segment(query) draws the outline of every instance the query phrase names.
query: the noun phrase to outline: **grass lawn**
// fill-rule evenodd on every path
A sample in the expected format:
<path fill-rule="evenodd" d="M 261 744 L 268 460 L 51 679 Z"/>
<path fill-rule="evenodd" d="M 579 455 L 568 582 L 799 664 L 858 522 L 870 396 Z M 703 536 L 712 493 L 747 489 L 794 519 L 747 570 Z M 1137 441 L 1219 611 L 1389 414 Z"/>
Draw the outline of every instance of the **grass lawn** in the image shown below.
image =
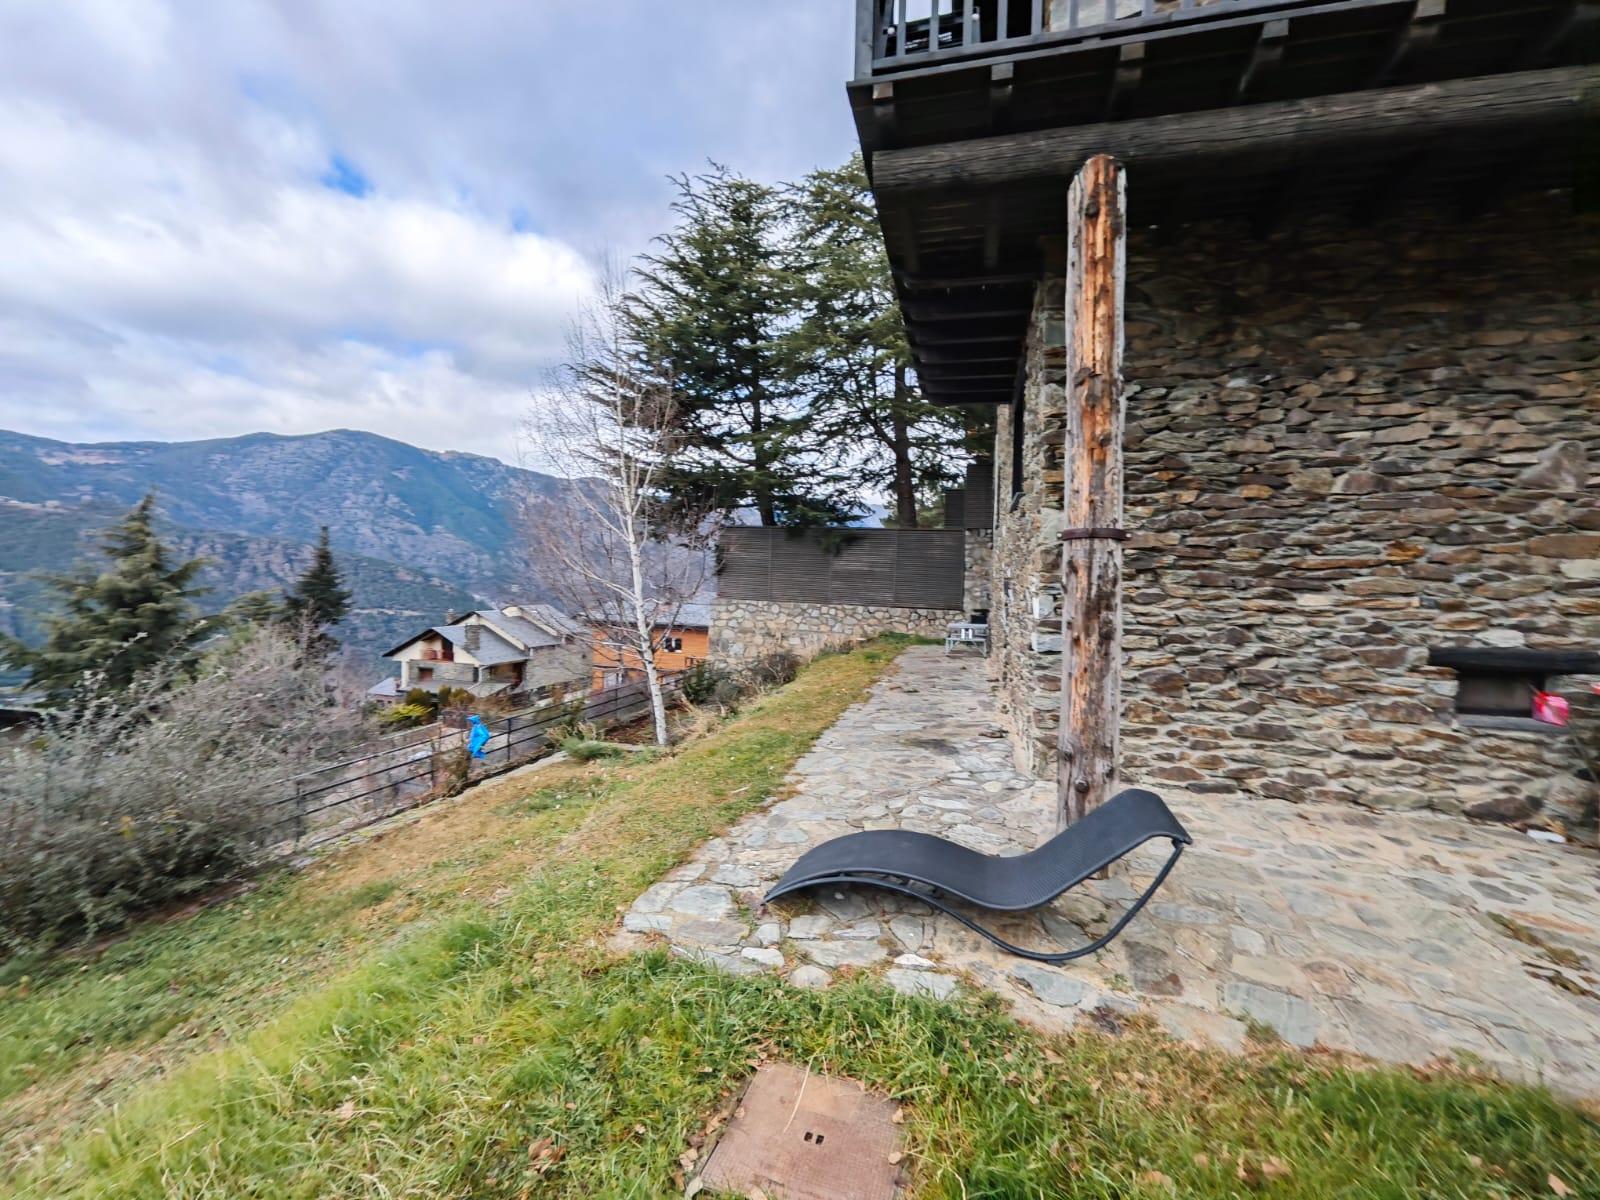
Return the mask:
<path fill-rule="evenodd" d="M 681 1157 L 759 1060 L 774 1056 L 859 1078 L 902 1102 L 916 1195 L 933 1197 L 1186 1196 L 1422 1197 L 1600 1195 L 1600 1128 L 1543 1092 L 1455 1076 L 1426 1077 L 1268 1049 L 1242 1059 L 1188 1049 L 1145 1029 L 1051 1039 L 1019 1025 L 981 994 L 946 1004 L 899 996 L 866 975 L 811 994 L 763 977 L 732 978 L 660 955 L 612 956 L 603 945 L 621 907 L 696 845 L 775 793 L 791 763 L 892 661 L 895 645 L 816 661 L 796 682 L 676 752 L 653 761 L 611 760 L 492 782 L 304 872 L 197 914 L 142 928 L 92 958 L 0 968 L 0 1193 L 23 1196 L 294 1197 L 660 1196 L 681 1193 Z"/>

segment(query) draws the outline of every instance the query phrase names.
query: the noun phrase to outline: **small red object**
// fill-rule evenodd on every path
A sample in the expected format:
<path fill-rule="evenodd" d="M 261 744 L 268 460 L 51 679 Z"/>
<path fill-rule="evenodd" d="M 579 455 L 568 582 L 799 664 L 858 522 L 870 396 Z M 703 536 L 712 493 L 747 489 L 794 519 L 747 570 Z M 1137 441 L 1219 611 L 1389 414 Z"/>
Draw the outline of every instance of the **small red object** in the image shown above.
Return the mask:
<path fill-rule="evenodd" d="M 1564 726 L 1568 724 L 1570 713 L 1570 704 L 1563 696 L 1537 690 L 1534 694 L 1532 715 L 1536 720 L 1558 726 Z"/>

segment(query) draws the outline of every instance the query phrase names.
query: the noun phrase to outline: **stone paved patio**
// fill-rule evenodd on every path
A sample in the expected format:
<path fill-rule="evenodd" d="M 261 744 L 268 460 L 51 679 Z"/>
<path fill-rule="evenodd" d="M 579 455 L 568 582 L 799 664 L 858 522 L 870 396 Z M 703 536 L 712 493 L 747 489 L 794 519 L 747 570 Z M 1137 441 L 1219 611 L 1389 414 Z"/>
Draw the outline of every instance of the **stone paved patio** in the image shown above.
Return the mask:
<path fill-rule="evenodd" d="M 1149 1011 L 1178 1038 L 1239 1048 L 1249 1019 L 1272 1027 L 1284 1040 L 1414 1063 L 1464 1053 L 1513 1078 L 1541 1079 L 1568 1095 L 1600 1095 L 1600 855 L 1577 847 L 1540 844 L 1514 831 L 1431 814 L 1376 814 L 1349 806 L 1307 806 L 1161 790 L 1196 839 L 1164 888 L 1119 940 L 1097 955 L 1055 968 L 1004 955 L 965 928 L 913 899 L 862 891 L 829 891 L 764 911 L 759 898 L 805 848 L 850 830 L 899 827 L 937 833 L 989 853 L 1021 853 L 1054 832 L 1051 787 L 1018 774 L 997 728 L 983 662 L 918 647 L 836 723 L 795 767 L 792 796 L 748 817 L 641 895 L 626 915 L 616 944 L 630 949 L 664 937 L 679 952 L 737 971 L 772 970 L 800 986 L 826 986 L 841 968 L 879 971 L 900 991 L 945 997 L 962 985 L 990 988 L 1012 1002 L 1018 1016 L 1046 1027 L 1066 1027 L 1098 1008 Z M 1102 929 L 1158 867 L 1165 851 L 1153 844 L 1043 912 L 1002 922 L 1014 942 L 1070 944 Z"/>

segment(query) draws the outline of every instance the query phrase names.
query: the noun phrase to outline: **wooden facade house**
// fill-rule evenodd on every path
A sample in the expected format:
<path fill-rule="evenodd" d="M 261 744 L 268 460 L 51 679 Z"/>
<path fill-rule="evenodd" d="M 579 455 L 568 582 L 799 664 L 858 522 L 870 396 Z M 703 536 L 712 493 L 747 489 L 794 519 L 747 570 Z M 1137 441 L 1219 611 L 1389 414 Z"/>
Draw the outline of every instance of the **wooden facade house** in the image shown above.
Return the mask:
<path fill-rule="evenodd" d="M 997 415 L 986 561 L 994 672 L 1019 761 L 1059 780 L 1065 820 L 1123 781 L 1222 793 L 1592 824 L 1594 796 L 1569 732 L 1533 719 L 1534 693 L 1566 689 L 1581 715 L 1600 659 L 1600 237 L 1584 201 L 1594 167 L 1597 3 L 1567 0 L 858 0 L 852 104 L 922 388 L 935 402 L 989 407 Z"/>
<path fill-rule="evenodd" d="M 664 673 L 688 670 L 707 659 L 709 651 L 710 607 L 708 603 L 693 602 L 680 605 L 670 624 L 656 625 L 652 632 L 657 648 L 653 659 L 657 670 Z M 592 644 L 592 665 L 591 688 L 596 691 L 644 678 L 643 664 L 637 652 L 617 649 L 615 636 L 607 632 L 607 625 L 590 621 Z"/>

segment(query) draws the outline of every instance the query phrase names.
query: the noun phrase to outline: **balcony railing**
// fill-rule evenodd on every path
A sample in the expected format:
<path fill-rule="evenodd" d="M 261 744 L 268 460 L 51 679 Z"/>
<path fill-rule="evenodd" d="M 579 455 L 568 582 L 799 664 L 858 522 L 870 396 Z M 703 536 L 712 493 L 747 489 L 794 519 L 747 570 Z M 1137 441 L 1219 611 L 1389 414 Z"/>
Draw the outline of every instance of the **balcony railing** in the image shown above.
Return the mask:
<path fill-rule="evenodd" d="M 1310 10 L 1324 11 L 1379 2 L 1383 0 L 857 0 L 857 78 L 862 79 L 961 60 L 1002 56 L 1118 36 L 1143 33 Z"/>

